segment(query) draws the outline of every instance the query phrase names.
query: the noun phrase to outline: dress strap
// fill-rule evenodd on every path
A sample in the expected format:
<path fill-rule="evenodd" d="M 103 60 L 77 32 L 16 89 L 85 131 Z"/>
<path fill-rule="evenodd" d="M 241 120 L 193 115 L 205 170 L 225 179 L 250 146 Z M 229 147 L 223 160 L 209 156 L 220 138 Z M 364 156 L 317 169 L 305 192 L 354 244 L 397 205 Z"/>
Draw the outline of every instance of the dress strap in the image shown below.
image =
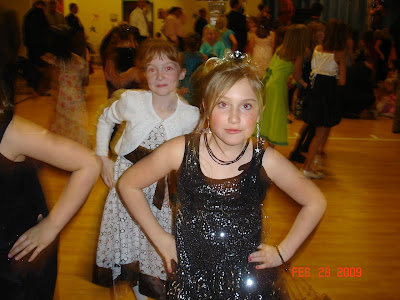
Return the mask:
<path fill-rule="evenodd" d="M 1 119 L 0 128 L 0 143 L 6 130 L 13 117 L 13 112 L 9 110 L 7 110 L 4 113 L 2 121 Z"/>

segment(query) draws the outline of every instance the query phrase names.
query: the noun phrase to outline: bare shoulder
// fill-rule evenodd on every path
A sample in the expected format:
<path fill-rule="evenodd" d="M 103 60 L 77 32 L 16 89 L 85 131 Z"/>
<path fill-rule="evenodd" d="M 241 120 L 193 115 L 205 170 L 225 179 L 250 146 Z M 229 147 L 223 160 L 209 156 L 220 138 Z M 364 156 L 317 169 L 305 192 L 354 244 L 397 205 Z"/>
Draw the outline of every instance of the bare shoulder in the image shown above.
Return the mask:
<path fill-rule="evenodd" d="M 47 130 L 40 126 L 28 120 L 18 116 L 14 115 L 4 134 L 3 138 L 0 145 L 0 151 L 4 156 L 13 161 L 21 161 L 25 159 L 25 154 L 23 149 L 29 147 L 32 140 L 32 136 L 39 136 L 46 134 Z"/>
<path fill-rule="evenodd" d="M 99 160 L 92 150 L 74 141 L 62 136 L 52 133 L 46 129 L 30 121 L 14 115 L 13 119 L 7 129 L 2 141 L 1 146 L 6 145 L 4 149 L 1 150 L 4 155 L 11 160 L 16 161 L 20 161 L 28 157 L 50 164 L 54 166 L 68 171 L 72 171 L 84 165 L 96 166 L 99 165 Z"/>
<path fill-rule="evenodd" d="M 272 147 L 268 146 L 267 148 L 266 146 L 265 152 L 263 158 L 263 164 L 264 168 L 266 167 L 270 167 L 283 160 L 287 159 Z"/>
<path fill-rule="evenodd" d="M 271 147 L 267 147 L 264 154 L 262 164 L 266 172 L 271 179 L 275 182 L 280 182 L 289 178 L 293 176 L 298 177 L 300 173 L 298 169 L 285 157 L 280 153 Z"/>
<path fill-rule="evenodd" d="M 322 45 L 317 45 L 314 49 L 314 50 L 322 52 L 320 51 L 323 51 Z"/>
<path fill-rule="evenodd" d="M 166 162 L 172 169 L 177 170 L 180 166 L 184 155 L 186 143 L 186 136 L 179 136 L 166 142 L 154 151 L 158 154 L 154 158 L 160 162 Z"/>

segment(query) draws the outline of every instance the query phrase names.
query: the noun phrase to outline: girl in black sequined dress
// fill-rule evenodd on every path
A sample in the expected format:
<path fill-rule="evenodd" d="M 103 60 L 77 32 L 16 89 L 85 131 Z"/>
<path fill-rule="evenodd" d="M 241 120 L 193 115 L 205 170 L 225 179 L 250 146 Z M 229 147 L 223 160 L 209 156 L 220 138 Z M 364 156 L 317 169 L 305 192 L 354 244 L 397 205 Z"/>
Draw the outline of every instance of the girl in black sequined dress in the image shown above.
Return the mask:
<path fill-rule="evenodd" d="M 325 209 L 325 200 L 319 189 L 280 154 L 261 140 L 251 138 L 262 113 L 263 106 L 260 94 L 260 85 L 255 72 L 248 62 L 241 62 L 234 58 L 222 60 L 214 59 L 208 62 L 196 77 L 201 79 L 195 83 L 196 97 L 202 100 L 203 113 L 196 131 L 192 134 L 176 138 L 166 143 L 125 172 L 118 182 L 118 188 L 128 209 L 164 257 L 168 270 L 172 273 L 172 260 L 177 262 L 176 279 L 170 289 L 169 296 L 174 299 L 286 299 L 288 295 L 278 279 L 277 267 L 292 257 L 298 248 L 318 223 Z M 271 180 L 303 206 L 291 230 L 279 245 L 273 246 L 261 242 L 262 219 L 260 206 L 265 197 L 266 190 Z M 173 170 L 177 171 L 178 199 L 175 223 L 175 236 L 166 233 L 152 216 L 140 189 Z"/>
<path fill-rule="evenodd" d="M 0 6 L 0 36 L 5 38 L 0 42 L 0 189 L 1 193 L 0 202 L 0 276 L 1 298 L 9 300 L 52 300 L 55 287 L 57 272 L 57 235 L 83 204 L 86 199 L 100 172 L 101 166 L 101 161 L 94 153 L 82 145 L 68 139 L 53 134 L 41 127 L 13 114 L 14 104 L 15 57 L 19 47 L 16 17 L 13 12 L 5 11 Z M 52 210 L 48 211 L 42 190 L 38 178 L 35 160 L 39 160 L 72 173 L 69 182 Z"/>

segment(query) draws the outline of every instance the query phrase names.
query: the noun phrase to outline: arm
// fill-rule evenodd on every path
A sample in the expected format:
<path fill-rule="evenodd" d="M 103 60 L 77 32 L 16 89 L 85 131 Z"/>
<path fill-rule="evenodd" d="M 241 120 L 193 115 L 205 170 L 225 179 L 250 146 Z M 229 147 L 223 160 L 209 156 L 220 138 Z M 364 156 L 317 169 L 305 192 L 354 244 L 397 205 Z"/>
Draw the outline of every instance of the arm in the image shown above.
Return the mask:
<path fill-rule="evenodd" d="M 101 173 L 102 178 L 105 184 L 110 188 L 114 187 L 115 183 L 113 177 L 113 171 L 114 163 L 108 156 L 109 144 L 111 139 L 111 135 L 113 131 L 115 124 L 119 124 L 125 120 L 125 113 L 127 110 L 127 102 L 129 101 L 125 92 L 119 100 L 115 101 L 110 107 L 105 108 L 103 112 L 100 116 L 98 120 L 96 138 L 96 152 L 100 157 L 103 162 L 103 167 Z"/>
<path fill-rule="evenodd" d="M 337 52 L 335 54 L 335 58 L 339 65 L 339 73 L 338 86 L 344 86 L 346 83 L 346 52 L 344 49 L 343 51 Z"/>
<path fill-rule="evenodd" d="M 152 213 L 144 195 L 142 189 L 150 185 L 174 170 L 178 170 L 183 159 L 185 144 L 185 137 L 181 136 L 165 143 L 159 147 L 150 154 L 132 166 L 122 175 L 118 181 L 117 187 L 123 201 L 127 209 L 146 234 L 163 256 L 166 262 L 168 270 L 171 272 L 171 260 L 177 261 L 177 257 L 174 237 L 170 234 L 164 231 Z"/>
<path fill-rule="evenodd" d="M 326 207 L 326 201 L 323 195 L 316 185 L 310 180 L 303 176 L 289 161 L 276 151 L 268 146 L 263 159 L 263 165 L 268 175 L 276 185 L 302 206 L 288 234 L 281 242 L 278 247 L 283 258 L 286 261 L 290 259 L 304 241 L 315 228 L 322 217 Z M 262 268 L 273 267 L 283 264 L 275 247 L 263 244 L 259 247 L 260 250 L 251 254 L 250 257 L 251 261 L 260 263 L 257 268 Z"/>
<path fill-rule="evenodd" d="M 303 58 L 304 57 L 300 56 L 296 58 L 294 65 L 294 73 L 293 75 L 295 80 L 305 89 L 307 88 L 307 83 L 303 80 L 302 75 L 302 70 Z"/>
<path fill-rule="evenodd" d="M 98 177 L 101 167 L 101 161 L 92 151 L 80 144 L 68 139 L 54 134 L 37 125 L 15 115 L 4 136 L 2 144 L 6 145 L 2 150 L 4 154 L 16 161 L 22 159 L 26 156 L 39 160 L 61 169 L 72 172 L 69 181 L 57 202 L 47 217 L 42 220 L 38 224 L 27 231 L 19 238 L 12 248 L 8 256 L 15 257 L 17 261 L 33 250 L 34 250 L 28 261 L 34 260 L 39 253 L 51 243 L 84 203 Z"/>
<path fill-rule="evenodd" d="M 354 64 L 354 40 L 349 38 L 347 41 L 347 50 L 349 54 L 351 61 L 352 64 Z"/>

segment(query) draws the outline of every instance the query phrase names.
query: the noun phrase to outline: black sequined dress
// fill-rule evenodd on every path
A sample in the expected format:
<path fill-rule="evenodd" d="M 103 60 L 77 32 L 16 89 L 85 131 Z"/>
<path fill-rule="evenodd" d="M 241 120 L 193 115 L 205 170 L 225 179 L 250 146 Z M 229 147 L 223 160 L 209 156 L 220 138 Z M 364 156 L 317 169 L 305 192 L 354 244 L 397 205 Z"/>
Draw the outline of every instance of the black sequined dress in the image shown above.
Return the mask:
<path fill-rule="evenodd" d="M 186 138 L 186 146 L 183 162 L 178 174 L 178 207 L 175 224 L 178 259 L 178 264 L 176 274 L 176 280 L 172 285 L 170 293 L 172 299 L 280 299 L 279 290 L 275 284 L 278 273 L 276 268 L 259 270 L 255 269 L 256 264 L 248 262 L 248 257 L 251 253 L 256 251 L 261 241 L 262 218 L 261 213 L 261 204 L 265 197 L 270 180 L 262 166 L 262 159 L 265 150 L 263 143 L 259 143 L 259 150 L 254 146 L 252 160 L 239 168 L 244 171 L 237 176 L 225 179 L 214 179 L 206 177 L 201 170 L 197 154 L 191 149 L 195 137 L 189 134 Z"/>
<path fill-rule="evenodd" d="M 32 253 L 17 261 L 8 258 L 8 254 L 11 248 L 20 236 L 26 231 L 37 224 L 38 215 L 47 216 L 48 212 L 44 197 L 37 175 L 37 168 L 32 160 L 27 158 L 24 162 L 15 162 L 10 160 L 0 153 L 0 188 L 1 192 L 0 203 L 0 275 L 1 299 L 26 300 L 52 300 L 55 288 L 57 269 L 57 241 L 54 242 L 41 252 L 33 262 L 27 261 Z M 0 123 L 0 142 L 12 116 L 11 115 Z"/>

